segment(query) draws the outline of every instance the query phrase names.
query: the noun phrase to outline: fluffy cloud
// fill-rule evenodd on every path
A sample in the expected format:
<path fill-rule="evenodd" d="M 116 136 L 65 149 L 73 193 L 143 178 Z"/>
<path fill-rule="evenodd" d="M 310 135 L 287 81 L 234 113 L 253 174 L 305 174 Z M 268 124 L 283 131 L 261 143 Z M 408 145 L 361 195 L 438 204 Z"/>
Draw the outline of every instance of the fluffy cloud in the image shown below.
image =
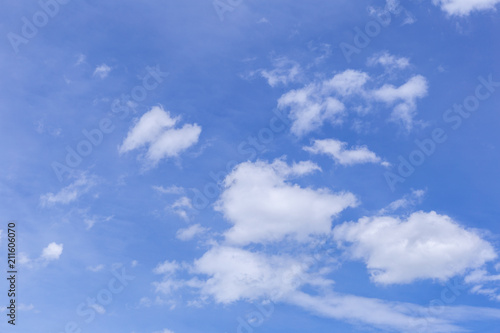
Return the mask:
<path fill-rule="evenodd" d="M 389 164 L 383 160 L 365 146 L 355 147 L 352 149 L 347 149 L 347 143 L 338 140 L 330 139 L 326 139 L 324 140 L 315 140 L 311 147 L 304 147 L 304 150 L 316 154 L 325 154 L 333 158 L 338 163 L 342 165 L 350 165 L 366 163 L 375 163 L 387 166 Z"/>
<path fill-rule="evenodd" d="M 418 279 L 433 279 L 446 280 L 456 275 L 465 273 L 468 269 L 481 267 L 485 262 L 495 259 L 496 254 L 492 246 L 473 231 L 466 230 L 447 216 L 434 213 L 416 212 L 404 221 L 398 218 L 384 216 L 360 219 L 357 223 L 351 222 L 335 227 L 334 232 L 334 238 L 340 242 L 349 243 L 347 250 L 352 258 L 364 260 L 371 274 L 372 280 L 380 284 L 409 283 Z"/>
<path fill-rule="evenodd" d="M 472 11 L 489 10 L 495 9 L 495 7 L 500 1 L 500 0 L 433 0 L 433 4 L 440 6 L 443 11 L 450 15 L 463 16 L 469 15 Z"/>
<path fill-rule="evenodd" d="M 55 204 L 68 204 L 76 200 L 78 197 L 87 192 L 94 186 L 98 183 L 95 176 L 88 176 L 87 174 L 83 173 L 72 183 L 66 187 L 62 188 L 57 194 L 49 193 L 45 194 L 40 197 L 40 202 L 42 206 L 51 206 Z"/>
<path fill-rule="evenodd" d="M 210 276 L 202 285 L 201 290 L 202 294 L 213 297 L 218 303 L 229 303 L 240 300 L 256 300 L 262 298 L 270 298 L 275 299 L 293 291 L 300 285 L 304 283 L 307 267 L 304 263 L 290 257 L 280 256 L 269 256 L 232 247 L 217 246 L 208 251 L 199 259 L 194 262 L 194 272 Z"/>
<path fill-rule="evenodd" d="M 416 111 L 416 100 L 426 96 L 428 87 L 427 81 L 422 75 L 416 75 L 411 78 L 405 83 L 398 87 L 388 84 L 372 92 L 374 98 L 387 104 L 392 105 L 396 104 L 393 110 L 392 115 L 393 120 L 401 122 L 404 127 L 410 131 L 413 125 L 413 121 Z"/>
<path fill-rule="evenodd" d="M 349 69 L 345 71 L 336 75 L 331 79 L 324 82 L 323 84 L 324 92 L 326 93 L 330 93 L 333 91 L 337 92 L 340 95 L 345 97 L 357 93 L 363 93 L 363 87 L 369 79 L 369 75 L 366 73 L 354 70 Z"/>
<path fill-rule="evenodd" d="M 303 162 L 290 166 L 280 159 L 270 163 L 260 161 L 253 163 L 247 162 L 239 165 L 227 176 L 224 182 L 224 190 L 219 200 L 216 204 L 216 210 L 222 212 L 224 217 L 234 226 L 224 234 L 226 239 L 229 243 L 242 245 L 254 242 L 267 242 L 278 241 L 288 236 L 299 241 L 307 241 L 311 235 L 326 234 L 330 232 L 332 218 L 348 207 L 356 206 L 356 197 L 350 193 L 332 193 L 327 189 L 321 189 L 303 188 L 298 185 L 287 182 L 292 176 L 300 176 L 319 170 L 318 166 L 310 162 Z"/>
<path fill-rule="evenodd" d="M 42 252 L 41 259 L 48 261 L 58 260 L 61 255 L 63 251 L 63 244 L 58 244 L 54 242 L 52 242 L 45 248 L 44 248 Z"/>
<path fill-rule="evenodd" d="M 349 69 L 341 73 L 336 74 L 332 78 L 308 84 L 304 88 L 292 90 L 282 95 L 278 100 L 278 109 L 289 109 L 288 115 L 292 122 L 291 132 L 299 137 L 309 133 L 321 127 L 324 123 L 341 124 L 346 116 L 346 102 L 353 103 L 352 110 L 369 110 L 375 102 L 381 102 L 394 107 L 391 117 L 394 121 L 400 122 L 408 131 L 413 127 L 413 119 L 416 113 L 416 103 L 418 99 L 427 95 L 427 80 L 421 75 L 413 76 L 405 83 L 398 87 L 389 84 L 373 89 L 365 87 L 370 80 L 370 76 L 363 72 Z M 398 69 L 405 67 L 405 58 L 396 58 L 386 54 L 373 59 L 374 62 L 380 62 Z"/>
<path fill-rule="evenodd" d="M 301 89 L 293 90 L 281 96 L 278 102 L 279 109 L 290 108 L 290 112 L 289 117 L 293 122 L 291 130 L 296 136 L 301 136 L 310 132 L 322 126 L 325 121 L 333 123 L 341 123 L 345 108 L 344 104 L 337 99 L 328 96 L 322 92 L 322 85 L 315 84 L 311 84 Z"/>
<path fill-rule="evenodd" d="M 119 149 L 119 153 L 125 153 L 145 146 L 149 146 L 144 157 L 155 166 L 161 159 L 178 156 L 182 152 L 197 143 L 201 132 L 201 127 L 196 124 L 186 124 L 180 128 L 173 128 L 179 122 L 179 117 L 172 118 L 169 113 L 158 106 L 156 106 L 142 116 L 129 132 L 123 143 Z"/>

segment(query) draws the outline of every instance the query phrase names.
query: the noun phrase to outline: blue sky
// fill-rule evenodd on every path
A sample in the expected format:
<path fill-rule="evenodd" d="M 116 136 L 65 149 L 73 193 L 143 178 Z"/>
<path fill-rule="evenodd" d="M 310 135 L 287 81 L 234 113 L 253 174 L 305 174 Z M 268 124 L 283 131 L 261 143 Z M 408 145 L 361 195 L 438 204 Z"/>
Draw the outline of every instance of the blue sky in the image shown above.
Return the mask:
<path fill-rule="evenodd" d="M 234 332 L 497 332 L 500 319 L 499 162 L 500 50 L 498 0 L 260 1 L 256 0 L 184 1 L 6 1 L 0 14 L 1 122 L 2 149 L 0 246 L 7 250 L 7 222 L 17 220 L 18 284 L 16 327 L 8 324 L 4 306 L 1 332 L 191 333 Z M 9 301 L 4 293 L 2 307 Z"/>

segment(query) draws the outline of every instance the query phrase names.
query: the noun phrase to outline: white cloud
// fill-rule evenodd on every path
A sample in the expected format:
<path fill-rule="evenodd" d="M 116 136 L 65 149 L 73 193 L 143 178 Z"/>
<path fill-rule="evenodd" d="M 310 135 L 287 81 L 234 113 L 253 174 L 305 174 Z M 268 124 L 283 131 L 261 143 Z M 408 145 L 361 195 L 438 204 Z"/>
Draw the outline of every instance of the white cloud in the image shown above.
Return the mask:
<path fill-rule="evenodd" d="M 284 57 L 278 58 L 273 61 L 275 67 L 272 71 L 264 70 L 260 71 L 261 76 L 267 79 L 269 85 L 273 87 L 279 84 L 286 85 L 297 80 L 301 73 L 301 68 L 299 64 Z"/>
<path fill-rule="evenodd" d="M 392 105 L 398 102 L 395 106 L 392 113 L 392 117 L 394 121 L 401 122 L 404 127 L 408 130 L 411 130 L 416 112 L 416 100 L 426 96 L 428 88 L 427 80 L 422 75 L 416 75 L 411 78 L 405 83 L 398 87 L 388 84 L 385 85 L 378 89 L 373 91 L 372 94 L 375 99 L 386 103 Z"/>
<path fill-rule="evenodd" d="M 106 78 L 109 74 L 111 70 L 111 69 L 108 65 L 104 64 L 101 65 L 96 67 L 95 72 L 94 70 L 93 76 L 97 76 L 102 79 Z"/>
<path fill-rule="evenodd" d="M 304 147 L 303 149 L 314 154 L 325 154 L 330 156 L 338 163 L 342 165 L 350 165 L 368 163 L 376 163 L 388 166 L 388 163 L 384 161 L 373 152 L 364 146 L 355 147 L 351 149 L 347 149 L 347 143 L 338 140 L 330 139 L 323 140 L 315 140 L 311 147 Z"/>
<path fill-rule="evenodd" d="M 299 137 L 309 133 L 319 128 L 328 122 L 335 125 L 342 124 L 347 113 L 347 108 L 360 114 L 366 114 L 375 102 L 382 102 L 390 106 L 394 106 L 391 119 L 400 123 L 408 130 L 412 128 L 416 110 L 417 99 L 427 96 L 427 81 L 422 75 L 415 75 L 399 87 L 389 84 L 371 90 L 365 86 L 371 79 L 367 73 L 349 69 L 335 75 L 330 79 L 322 80 L 311 83 L 302 88 L 289 91 L 281 96 L 278 100 L 278 109 L 289 109 L 288 117 L 292 120 L 291 132 Z M 388 55 L 380 61 L 387 63 L 392 62 L 404 67 L 405 58 L 392 58 Z"/>
<path fill-rule="evenodd" d="M 324 89 L 326 93 L 330 93 L 332 90 L 337 92 L 340 96 L 347 96 L 352 95 L 358 93 L 363 93 L 363 87 L 370 78 L 368 74 L 355 70 L 349 69 L 341 73 L 337 74 L 331 79 L 323 83 Z"/>
<path fill-rule="evenodd" d="M 156 274 L 165 274 L 169 275 L 173 274 L 179 270 L 181 266 L 175 261 L 168 261 L 168 260 L 158 265 L 153 271 Z"/>
<path fill-rule="evenodd" d="M 52 242 L 45 248 L 44 248 L 42 252 L 41 259 L 48 261 L 58 260 L 61 255 L 63 251 L 63 244 L 58 244 L 54 242 Z"/>
<path fill-rule="evenodd" d="M 299 241 L 307 241 L 311 235 L 326 234 L 330 232 L 332 218 L 348 207 L 356 206 L 356 197 L 350 193 L 332 193 L 327 189 L 320 189 L 304 188 L 288 182 L 291 177 L 304 175 L 320 169 L 313 162 L 303 162 L 290 166 L 281 160 L 276 160 L 270 164 L 266 162 L 260 161 L 254 163 L 248 162 L 240 164 L 226 178 L 224 182 L 224 190 L 216 204 L 216 210 L 222 212 L 224 217 L 234 226 L 224 234 L 226 239 L 229 243 L 242 245 L 254 242 L 265 242 L 278 241 L 288 236 Z"/>
<path fill-rule="evenodd" d="M 471 12 L 485 10 L 494 10 L 496 5 L 500 2 L 500 0 L 433 0 L 433 5 L 439 5 L 443 11 L 450 15 L 463 16 L 469 15 Z"/>
<path fill-rule="evenodd" d="M 280 97 L 278 101 L 279 109 L 290 108 L 289 118 L 293 121 L 291 130 L 295 135 L 300 136 L 304 135 L 322 126 L 326 120 L 334 124 L 338 124 L 342 122 L 342 117 L 345 113 L 345 106 L 337 99 L 333 98 L 322 92 L 323 88 L 321 84 L 310 84 L 302 89 L 292 90 Z"/>
<path fill-rule="evenodd" d="M 398 218 L 383 216 L 361 219 L 356 223 L 350 222 L 334 227 L 334 237 L 337 241 L 350 244 L 346 249 L 352 258 L 364 260 L 370 272 L 372 280 L 380 284 L 409 283 L 419 279 L 434 279 L 445 280 L 457 275 L 465 273 L 469 269 L 481 267 L 485 262 L 495 259 L 497 255 L 490 243 L 484 240 L 473 231 L 466 230 L 447 216 L 435 213 L 415 212 L 405 221 Z"/>
<path fill-rule="evenodd" d="M 491 274 L 484 269 L 477 269 L 468 274 L 465 278 L 464 281 L 469 284 L 472 284 L 471 292 L 477 294 L 484 295 L 488 297 L 493 300 L 500 301 L 500 275 L 495 275 Z"/>
<path fill-rule="evenodd" d="M 169 113 L 157 105 L 141 117 L 129 132 L 126 138 L 119 149 L 119 153 L 125 153 L 142 147 L 148 144 L 148 149 L 145 155 L 146 159 L 155 165 L 162 159 L 172 157 L 176 157 L 182 152 L 198 142 L 199 136 L 201 132 L 201 127 L 196 124 L 186 124 L 180 128 L 174 128 L 180 117 L 172 118 Z"/>
<path fill-rule="evenodd" d="M 199 224 L 195 224 L 187 228 L 178 230 L 176 235 L 177 239 L 184 241 L 187 241 L 192 239 L 198 235 L 205 234 L 208 230 L 209 229 L 203 227 Z"/>
<path fill-rule="evenodd" d="M 174 202 L 170 207 L 173 211 L 175 213 L 185 220 L 189 220 L 188 211 L 192 210 L 193 208 L 192 203 L 190 198 L 183 196 Z"/>
<path fill-rule="evenodd" d="M 62 189 L 56 194 L 52 193 L 45 194 L 40 196 L 40 202 L 42 206 L 51 206 L 55 204 L 68 204 L 76 200 L 80 196 L 85 193 L 97 184 L 96 177 L 92 176 L 87 176 L 87 173 L 82 173 L 73 183 Z"/>
<path fill-rule="evenodd" d="M 377 54 L 373 56 L 368 59 L 367 64 L 371 66 L 376 65 L 381 65 L 388 69 L 403 69 L 407 68 L 410 64 L 409 59 L 404 57 L 397 57 L 388 53 L 389 52 L 382 52 L 384 53 Z"/>
<path fill-rule="evenodd" d="M 213 297 L 216 302 L 225 304 L 241 300 L 256 300 L 262 298 L 270 298 L 275 299 L 293 291 L 307 280 L 303 275 L 306 275 L 307 265 L 300 261 L 291 257 L 279 256 L 269 256 L 232 247 L 218 246 L 208 251 L 199 259 L 194 262 L 193 271 L 210 277 L 201 285 L 201 294 Z"/>

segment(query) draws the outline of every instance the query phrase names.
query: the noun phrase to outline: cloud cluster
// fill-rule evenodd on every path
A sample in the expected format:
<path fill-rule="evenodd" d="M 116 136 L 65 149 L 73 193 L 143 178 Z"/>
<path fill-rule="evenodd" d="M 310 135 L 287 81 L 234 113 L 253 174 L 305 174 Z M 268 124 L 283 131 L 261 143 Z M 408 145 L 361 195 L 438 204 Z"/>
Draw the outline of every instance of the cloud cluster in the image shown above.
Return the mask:
<path fill-rule="evenodd" d="M 128 152 L 147 146 L 147 150 L 144 157 L 154 166 L 161 160 L 165 158 L 177 157 L 181 153 L 198 142 L 199 137 L 201 133 L 201 127 L 196 124 L 186 124 L 180 128 L 174 128 L 179 121 L 179 117 L 172 118 L 169 112 L 162 109 L 162 107 L 156 106 L 142 116 L 130 130 L 127 136 L 118 151 L 122 154 Z"/>
<path fill-rule="evenodd" d="M 408 131 L 412 129 L 415 116 L 417 100 L 426 96 L 428 88 L 427 80 L 421 75 L 412 76 L 406 82 L 399 86 L 389 84 L 369 89 L 366 84 L 372 79 L 368 73 L 350 69 L 341 73 L 336 74 L 332 78 L 311 83 L 302 88 L 289 91 L 281 96 L 278 101 L 278 109 L 289 109 L 289 117 L 292 121 L 291 132 L 299 137 L 309 133 L 321 127 L 324 123 L 341 124 L 347 115 L 348 110 L 345 103 L 348 102 L 357 104 L 352 110 L 369 109 L 375 103 L 383 103 L 388 107 L 393 107 L 390 119 L 401 124 Z M 395 68 L 401 69 L 406 67 L 407 59 L 394 57 L 388 54 L 384 54 L 371 61 Z"/>

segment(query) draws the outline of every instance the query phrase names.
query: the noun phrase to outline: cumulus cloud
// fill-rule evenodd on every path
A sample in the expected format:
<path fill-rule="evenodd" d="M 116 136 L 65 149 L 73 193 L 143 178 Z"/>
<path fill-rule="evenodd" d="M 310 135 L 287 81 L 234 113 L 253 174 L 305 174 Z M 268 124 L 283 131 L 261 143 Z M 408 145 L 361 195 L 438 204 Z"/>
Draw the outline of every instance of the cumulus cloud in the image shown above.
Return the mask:
<path fill-rule="evenodd" d="M 326 93 L 330 93 L 331 90 L 336 91 L 339 95 L 344 96 L 348 96 L 352 95 L 356 93 L 363 93 L 363 87 L 370 78 L 368 74 L 366 73 L 350 69 L 349 69 L 341 73 L 337 74 L 330 80 L 324 82 L 324 89 Z"/>
<path fill-rule="evenodd" d="M 87 192 L 98 183 L 95 176 L 89 176 L 85 173 L 82 173 L 75 181 L 66 187 L 62 188 L 58 193 L 48 193 L 40 196 L 40 202 L 42 206 L 51 206 L 57 204 L 68 204 L 78 199 L 78 197 Z"/>
<path fill-rule="evenodd" d="M 103 64 L 101 65 L 96 67 L 95 72 L 94 70 L 93 76 L 97 76 L 102 79 L 106 78 L 109 74 L 112 68 L 105 64 Z"/>
<path fill-rule="evenodd" d="M 201 290 L 202 294 L 213 297 L 216 302 L 225 304 L 241 300 L 255 300 L 263 298 L 270 298 L 275 299 L 293 291 L 299 285 L 304 283 L 307 267 L 304 263 L 291 257 L 279 256 L 270 256 L 233 247 L 217 246 L 208 251 L 199 259 L 194 262 L 193 269 L 198 274 L 208 275 L 209 277 L 202 285 Z"/>
<path fill-rule="evenodd" d="M 344 104 L 337 99 L 328 96 L 321 92 L 323 86 L 316 84 L 311 84 L 303 88 L 290 91 L 279 98 L 278 105 L 279 109 L 290 108 L 290 112 L 289 116 L 292 122 L 291 132 L 298 136 L 302 136 L 322 126 L 325 121 L 333 123 L 341 123 L 345 108 Z"/>
<path fill-rule="evenodd" d="M 397 88 L 389 83 L 372 92 L 374 98 L 387 104 L 392 105 L 396 104 L 393 110 L 392 115 L 393 120 L 400 122 L 407 130 L 411 130 L 413 125 L 413 121 L 416 111 L 416 102 L 418 98 L 426 97 L 428 88 L 427 80 L 422 75 L 416 75 L 411 78 L 405 83 Z"/>
<path fill-rule="evenodd" d="M 365 113 L 377 102 L 382 102 L 389 106 L 394 106 L 391 119 L 400 123 L 408 130 L 412 128 L 416 110 L 417 100 L 427 95 L 427 81 L 422 75 L 416 75 L 412 77 L 405 83 L 398 87 L 388 84 L 372 89 L 367 87 L 367 83 L 371 80 L 370 76 L 364 72 L 349 69 L 335 75 L 330 79 L 322 80 L 311 83 L 302 88 L 291 90 L 281 96 L 278 100 L 278 109 L 289 109 L 288 117 L 292 120 L 291 132 L 299 137 L 318 129 L 326 123 L 337 125 L 342 124 L 347 113 L 346 103 L 353 105 L 348 108 L 359 113 Z M 373 60 L 401 67 L 405 66 L 405 58 L 397 58 L 386 55 Z"/>
<path fill-rule="evenodd" d="M 176 157 L 181 153 L 198 142 L 199 136 L 201 132 L 201 127 L 196 124 L 186 124 L 180 128 L 173 128 L 180 121 L 179 117 L 172 118 L 169 112 L 158 106 L 155 106 L 141 117 L 129 132 L 119 149 L 119 153 L 124 153 L 147 146 L 149 146 L 144 156 L 152 165 L 156 165 L 159 161 L 165 158 Z"/>
<path fill-rule="evenodd" d="M 373 281 L 381 284 L 410 283 L 419 279 L 433 279 L 446 280 L 454 276 L 465 273 L 469 269 L 478 268 L 497 257 L 496 253 L 490 243 L 482 239 L 479 235 L 460 226 L 449 217 L 432 212 L 415 212 L 406 220 L 394 217 L 383 216 L 362 218 L 357 222 L 349 222 L 335 227 L 333 232 L 335 240 L 345 244 L 347 253 L 354 259 L 360 259 L 365 262 Z"/>
<path fill-rule="evenodd" d="M 51 242 L 47 247 L 43 249 L 41 257 L 44 260 L 49 261 L 58 260 L 61 255 L 63 251 L 63 244 L 58 244 L 54 242 Z"/>
<path fill-rule="evenodd" d="M 475 11 L 490 10 L 494 10 L 496 5 L 500 2 L 500 0 L 432 0 L 433 4 L 438 6 L 449 15 L 462 16 L 466 16 Z"/>
<path fill-rule="evenodd" d="M 330 232 L 332 219 L 345 209 L 356 205 L 356 197 L 349 192 L 333 193 L 326 188 L 320 189 L 304 188 L 288 182 L 291 177 L 304 175 L 319 170 L 318 166 L 311 162 L 301 162 L 290 166 L 280 159 L 271 163 L 260 161 L 254 163 L 248 162 L 240 164 L 226 178 L 223 185 L 224 189 L 216 205 L 216 210 L 220 211 L 233 226 L 224 234 L 227 242 L 241 245 L 256 242 L 265 242 L 278 241 L 288 236 L 299 241 L 307 241 L 311 235 L 326 234 Z"/>
<path fill-rule="evenodd" d="M 330 156 L 338 163 L 342 165 L 350 165 L 368 163 L 374 163 L 381 164 L 388 167 L 389 163 L 385 162 L 373 152 L 364 146 L 355 147 L 351 149 L 347 149 L 348 143 L 333 139 L 326 139 L 324 140 L 315 140 L 311 147 L 304 147 L 303 149 L 314 154 L 324 154 Z"/>

